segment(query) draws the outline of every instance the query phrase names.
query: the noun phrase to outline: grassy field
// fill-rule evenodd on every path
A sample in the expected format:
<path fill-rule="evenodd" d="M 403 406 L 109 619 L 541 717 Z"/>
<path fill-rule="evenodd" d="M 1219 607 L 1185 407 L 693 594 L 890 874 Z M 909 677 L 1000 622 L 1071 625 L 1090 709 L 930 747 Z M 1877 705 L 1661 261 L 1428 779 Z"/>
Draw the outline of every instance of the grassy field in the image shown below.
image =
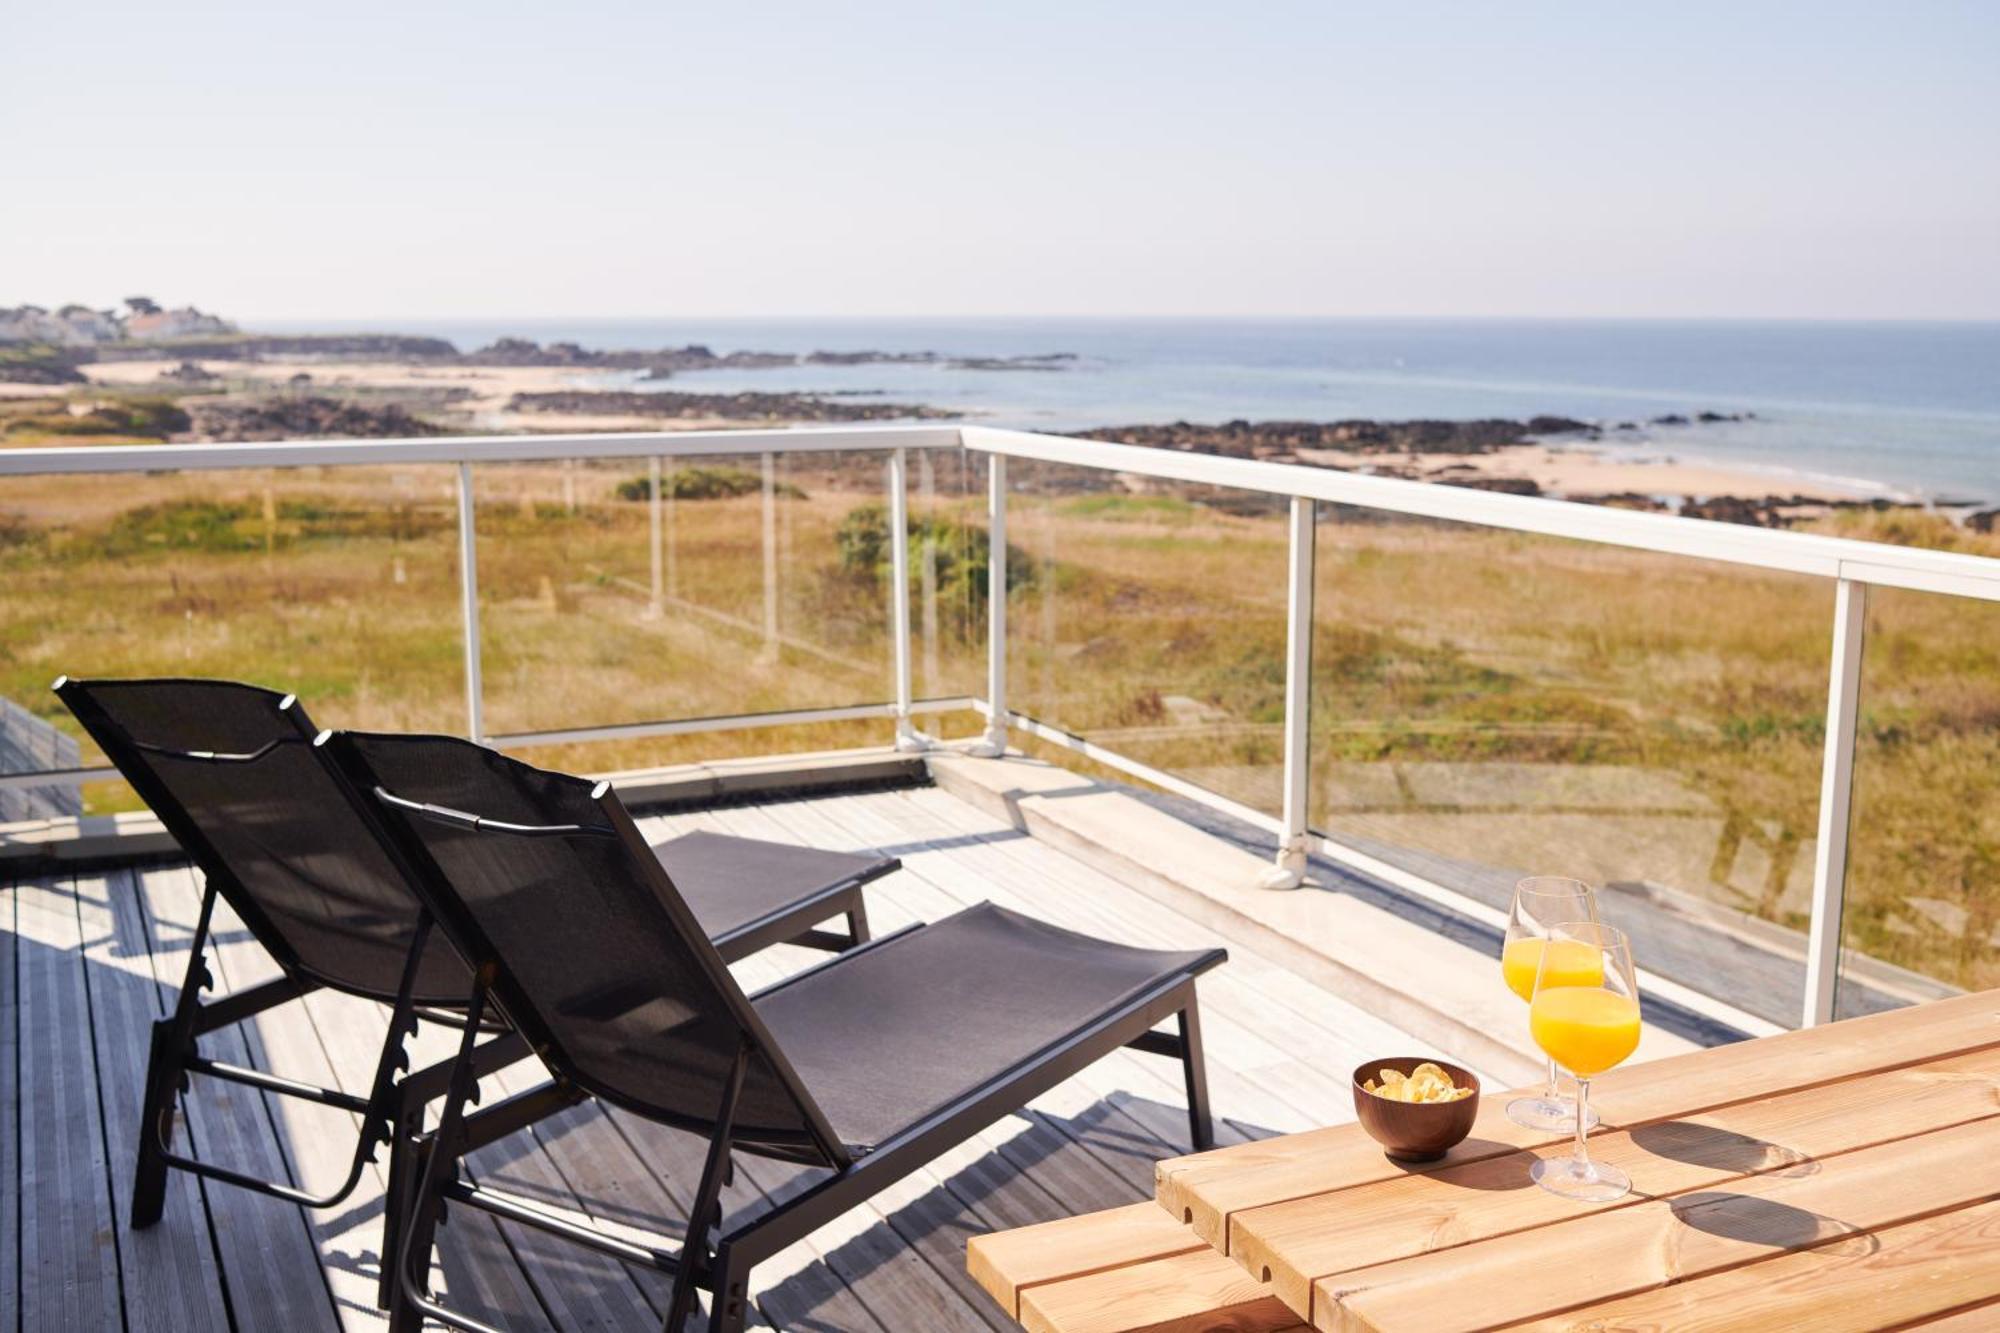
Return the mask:
<path fill-rule="evenodd" d="M 1312 785 L 1314 826 L 1468 862 L 1640 883 L 1791 928 L 1803 928 L 1816 822 L 1832 591 L 1825 581 L 1496 532 L 1334 512 L 1318 530 Z M 323 724 L 464 731 L 453 470 L 412 468 L 10 480 L 0 490 L 0 692 L 67 726 L 46 685 L 57 673 L 238 676 L 298 692 Z M 477 470 L 482 642 L 489 733 L 875 702 L 889 697 L 887 560 L 879 456 L 780 459 L 768 517 L 754 461 L 704 460 L 702 476 L 665 485 L 657 591 L 643 463 L 484 465 Z M 1265 809 L 1277 804 L 1283 689 L 1284 512 L 1255 498 L 1189 489 L 1137 493 L 1080 470 L 1017 466 L 1010 514 L 1013 705 Z M 1883 959 L 1965 987 L 2000 984 L 2000 607 L 1910 593 L 1878 593 L 1870 608 L 1847 929 L 1850 942 Z M 920 697 L 983 689 L 983 478 L 965 454 L 920 454 L 912 468 L 914 672 Z M 535 761 L 587 770 L 886 741 L 886 721 L 533 749 Z M 1840 526 L 1853 535 L 2000 552 L 2000 545 L 1907 517 L 1864 516 Z M 94 809 L 129 803 L 123 788 L 101 783 L 88 793 Z"/>

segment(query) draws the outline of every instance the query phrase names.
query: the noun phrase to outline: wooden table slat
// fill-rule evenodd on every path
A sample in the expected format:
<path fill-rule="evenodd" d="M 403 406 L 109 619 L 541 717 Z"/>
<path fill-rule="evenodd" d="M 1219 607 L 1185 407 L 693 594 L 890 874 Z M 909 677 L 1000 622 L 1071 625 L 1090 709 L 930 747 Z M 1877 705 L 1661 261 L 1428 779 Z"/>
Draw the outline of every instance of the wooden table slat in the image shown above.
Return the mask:
<path fill-rule="evenodd" d="M 1705 1333 L 1783 1327 L 1810 1327 L 1817 1333 L 1855 1333 L 1897 1326 L 1950 1306 L 1985 1306 L 1983 1328 L 2000 1327 L 1989 1302 L 2000 1301 L 2000 1203 L 1987 1203 L 1880 1230 L 1870 1246 L 1839 1242 L 1785 1254 L 1633 1296 L 1598 1303 L 1516 1328 L 1556 1330 L 1671 1328 L 1680 1333 Z"/>
<path fill-rule="evenodd" d="M 1297 1315 L 1264 1285 L 1249 1278 L 1237 1264 L 1205 1246 L 1184 1253 L 1027 1288 L 1021 1294 L 1020 1323 L 1031 1333 L 1269 1333 L 1298 1326 Z"/>
<path fill-rule="evenodd" d="M 977 1237 L 968 1241 L 967 1266 L 976 1280 L 1008 1314 L 1019 1318 L 1022 1291 L 1040 1284 L 1209 1248 L 1153 1205 L 1144 1202 Z"/>
<path fill-rule="evenodd" d="M 1580 1213 L 1563 1222 L 1320 1279 L 1314 1286 L 1309 1315 L 1321 1330 L 1419 1328 L 1445 1333 L 1537 1318 L 1549 1311 L 1603 1301 L 1753 1262 L 1779 1250 L 1838 1244 L 1873 1245 L 1866 1233 L 1926 1214 L 1986 1202 L 2000 1192 L 2000 1154 L 1995 1154 L 1995 1121 L 1986 1119 L 1824 1159 L 1815 1172 L 1745 1177 L 1724 1190 L 1708 1190 L 1606 1211 Z"/>

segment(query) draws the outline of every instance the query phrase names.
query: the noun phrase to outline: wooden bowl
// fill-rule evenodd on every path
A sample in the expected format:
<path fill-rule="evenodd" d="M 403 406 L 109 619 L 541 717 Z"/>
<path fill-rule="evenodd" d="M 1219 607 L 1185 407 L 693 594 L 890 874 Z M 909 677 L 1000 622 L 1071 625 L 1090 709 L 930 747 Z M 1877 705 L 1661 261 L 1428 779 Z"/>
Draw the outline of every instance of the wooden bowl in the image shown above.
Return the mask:
<path fill-rule="evenodd" d="M 1356 1068 L 1351 1079 L 1357 1116 L 1367 1133 L 1382 1145 L 1388 1157 L 1401 1161 L 1433 1161 L 1468 1136 L 1477 1114 L 1481 1088 L 1477 1078 L 1461 1066 L 1428 1057 L 1372 1059 Z M 1472 1089 L 1472 1095 L 1448 1102 L 1430 1103 L 1406 1103 L 1385 1099 L 1363 1088 L 1367 1079 L 1379 1079 L 1379 1071 L 1387 1067 L 1407 1075 L 1427 1059 L 1448 1073 L 1456 1087 Z"/>

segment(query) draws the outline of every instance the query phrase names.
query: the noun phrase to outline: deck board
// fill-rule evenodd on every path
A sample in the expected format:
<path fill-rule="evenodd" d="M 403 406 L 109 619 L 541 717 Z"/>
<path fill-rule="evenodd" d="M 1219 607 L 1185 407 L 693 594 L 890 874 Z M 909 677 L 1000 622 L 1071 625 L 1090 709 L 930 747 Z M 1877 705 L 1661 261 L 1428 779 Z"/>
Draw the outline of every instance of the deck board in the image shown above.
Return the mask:
<path fill-rule="evenodd" d="M 119 1327 L 123 1324 L 117 1233 L 112 1213 L 79 928 L 69 878 L 23 884 L 16 890 L 16 927 L 23 1016 L 20 1053 L 21 1230 L 21 1328 L 26 1331 Z"/>
<path fill-rule="evenodd" d="M 201 1181 L 183 1172 L 169 1172 L 162 1220 L 141 1232 L 124 1227 L 131 1209 L 131 1193 L 151 1024 L 166 1012 L 153 972 L 148 941 L 132 876 L 123 870 L 112 875 L 79 877 L 74 883 L 83 943 L 97 1062 L 103 1097 L 108 1170 L 126 1290 L 128 1325 L 133 1331 L 227 1327 L 229 1319 Z"/>
<path fill-rule="evenodd" d="M 18 932 L 15 919 L 17 892 L 11 880 L 0 886 L 0 972 L 0 1060 L 0 1330 L 18 1329 L 22 1291 L 19 1238 L 21 1216 L 20 1164 L 18 1157 L 19 1104 L 23 1079 L 19 1058 L 20 998 L 17 986 Z"/>
<path fill-rule="evenodd" d="M 0 1329 L 127 1328 L 171 1332 L 276 1326 L 375 1333 L 383 1166 L 371 1166 L 347 1203 L 319 1214 L 172 1172 L 165 1219 L 142 1236 L 124 1229 L 147 1025 L 175 1001 L 198 902 L 198 879 L 185 865 L 26 881 L 0 901 L 0 993 L 9 1007 L 0 1026 L 0 1180 L 0 1280 L 19 1249 L 39 1266 L 1 1287 Z M 753 1272 L 754 1312 L 762 1327 L 890 1333 L 912 1328 L 984 1332 L 1008 1323 L 963 1266 L 967 1237 L 1147 1199 L 1155 1160 L 1187 1152 L 1184 1094 L 1174 1062 L 1126 1050 L 1104 1060 Z M 866 890 L 878 934 L 990 898 L 1061 925 L 1148 947 L 1202 948 L 1222 940 L 1154 899 L 938 790 L 914 789 L 767 801 L 643 818 L 651 838 L 702 828 L 830 848 L 891 850 L 906 866 Z M 1238 945 L 1230 965 L 1201 984 L 1218 1139 L 1227 1145 L 1352 1117 L 1337 1092 L 1351 1053 L 1421 1048 L 1412 1039 Z M 479 1178 L 620 1225 L 677 1234 L 704 1146 L 689 1135 L 590 1105 L 497 1144 L 468 1165 Z M 665 1282 L 461 1209 L 439 1236 L 436 1278 L 454 1305 L 507 1329 L 658 1328 Z M 353 1117 L 198 1078 L 177 1139 L 203 1157 L 251 1163 L 319 1189 L 344 1171 Z M 204 1042 L 213 1055 L 364 1092 L 385 1027 L 383 1006 L 323 991 Z M 724 1199 L 732 1216 L 764 1208 L 811 1182 L 814 1172 L 746 1157 Z M 271 963 L 225 911 L 214 961 L 222 992 L 271 975 Z M 747 988 L 765 985 L 822 956 L 782 946 L 735 966 Z M 1274 1012 L 1308 1044 L 1304 1069 L 1266 1038 Z M 454 1034 L 427 1024 L 414 1044 L 417 1064 L 448 1055 Z M 488 1099 L 539 1076 L 526 1064 L 487 1084 Z M 12 1170 L 16 1120 L 28 1159 Z"/>

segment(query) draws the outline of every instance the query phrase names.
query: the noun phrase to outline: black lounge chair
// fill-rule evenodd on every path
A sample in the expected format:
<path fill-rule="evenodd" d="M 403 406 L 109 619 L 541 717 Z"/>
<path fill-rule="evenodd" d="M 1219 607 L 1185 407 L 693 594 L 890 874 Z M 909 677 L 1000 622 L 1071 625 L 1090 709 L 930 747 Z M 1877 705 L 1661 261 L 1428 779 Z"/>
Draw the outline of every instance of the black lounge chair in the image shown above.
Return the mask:
<path fill-rule="evenodd" d="M 468 1114 L 478 1072 L 472 1026 L 467 1027 L 436 1131 L 421 1140 L 422 1179 L 396 1255 L 392 1331 L 416 1330 L 424 1315 L 475 1332 L 486 1326 L 445 1307 L 428 1291 L 433 1236 L 447 1205 L 472 1207 L 673 1276 L 665 1329 L 680 1333 L 699 1287 L 711 1293 L 709 1329 L 743 1328 L 751 1268 L 1122 1045 L 1182 1061 L 1195 1149 L 1212 1143 L 1194 980 L 1226 957 L 1222 950 L 1163 953 L 1103 942 L 986 904 L 870 942 L 749 997 L 736 984 L 671 874 L 650 852 L 610 786 L 532 768 L 459 740 L 330 733 L 321 743 L 356 792 L 380 801 L 397 852 L 412 868 L 431 914 L 474 972 L 466 1011 L 474 1024 L 496 1003 L 534 1046 L 553 1078 L 547 1083 Z M 461 1178 L 463 1156 L 589 1097 L 709 1140 L 683 1237 L 615 1235 Z M 724 1224 L 719 1195 L 738 1151 L 828 1169 L 825 1176 L 769 1210 Z M 1153 1030 L 1174 1017 L 1178 1031 Z"/>
<path fill-rule="evenodd" d="M 351 1194 L 380 1144 L 391 1145 L 384 1253 L 390 1255 L 414 1177 L 410 1161 L 426 1105 L 446 1091 L 450 1061 L 397 1078 L 409 1066 L 404 1044 L 422 1018 L 487 1034 L 472 1058 L 483 1073 L 528 1057 L 528 1045 L 490 1010 L 468 1025 L 463 1011 L 473 978 L 444 940 L 419 941 L 422 906 L 377 828 L 373 802 L 359 806 L 311 743 L 318 732 L 294 697 L 234 682 L 180 679 L 80 681 L 63 678 L 53 688 L 204 874 L 206 886 L 174 1014 L 155 1023 L 145 1088 L 131 1222 L 138 1229 L 158 1221 L 170 1166 L 316 1208 L 332 1207 Z M 724 958 L 738 960 L 780 941 L 839 951 L 870 939 L 861 886 L 899 865 L 898 861 L 698 832 L 647 848 L 686 889 L 697 925 Z M 318 1195 L 177 1154 L 171 1148 L 174 1106 L 193 1072 L 352 1111 L 363 1121 L 346 1178 L 330 1193 Z M 367 1097 L 307 1085 L 208 1059 L 198 1051 L 199 1037 L 323 987 L 386 1002 L 394 1009 Z M 202 955 L 219 895 L 283 970 L 280 978 L 204 1004 L 200 993 L 213 983 Z M 844 932 L 815 928 L 834 917 L 846 918 Z M 385 1260 L 381 1302 L 391 1294 Z"/>

